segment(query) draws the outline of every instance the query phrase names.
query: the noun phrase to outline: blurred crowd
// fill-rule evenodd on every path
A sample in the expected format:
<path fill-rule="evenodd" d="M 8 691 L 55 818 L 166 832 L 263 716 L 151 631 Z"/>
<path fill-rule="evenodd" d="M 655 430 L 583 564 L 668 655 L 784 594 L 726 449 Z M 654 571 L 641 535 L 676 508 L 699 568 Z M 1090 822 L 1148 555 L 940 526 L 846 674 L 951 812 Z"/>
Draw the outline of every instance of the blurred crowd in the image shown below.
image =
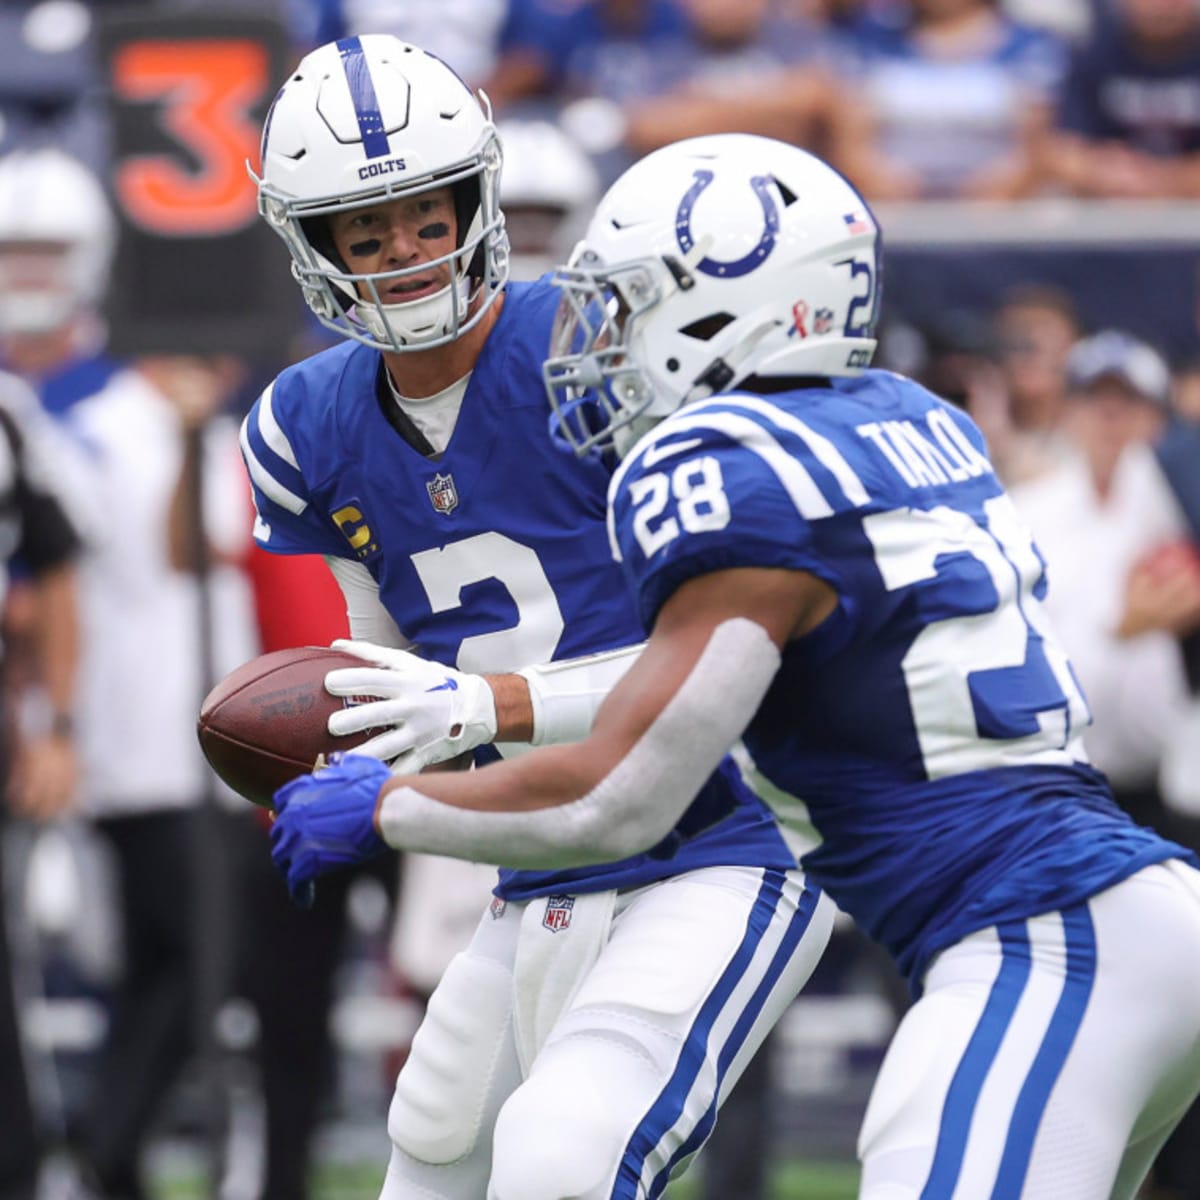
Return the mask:
<path fill-rule="evenodd" d="M 329 1018 L 353 879 L 325 890 L 314 914 L 299 917 L 271 872 L 260 816 L 216 788 L 194 742 L 195 712 L 208 684 L 260 650 L 332 640 L 345 629 L 340 595 L 320 562 L 269 560 L 251 547 L 251 504 L 236 447 L 237 424 L 262 378 L 323 343 L 312 329 L 264 363 L 208 354 L 113 356 L 106 344 L 106 288 L 118 238 L 106 188 L 112 141 L 94 33 L 112 10 L 207 11 L 200 3 L 0 2 L 0 505 L 6 567 L 3 658 L 8 746 L 3 884 L 11 955 L 0 954 L 0 1114 L 0 1197 L 33 1197 L 42 1146 L 70 1145 L 83 1195 L 142 1197 L 146 1140 L 187 1063 L 210 1042 L 215 1011 L 235 992 L 257 1013 L 260 1088 L 266 1100 L 265 1178 L 247 1193 L 285 1200 L 306 1196 L 310 1146 L 329 1086 Z M 1200 198 L 1200 0 L 446 0 L 430 5 L 378 0 L 264 0 L 230 7 L 277 17 L 296 57 L 333 37 L 389 31 L 436 53 L 492 99 L 506 151 L 502 191 L 516 277 L 534 277 L 565 257 L 605 184 L 641 154 L 684 136 L 727 130 L 759 132 L 810 148 L 834 162 L 880 211 L 886 252 L 889 206 L 928 201 L 1015 203 L 1048 198 L 1129 205 L 1130 221 L 1154 221 L 1155 206 Z M 965 333 L 950 311 L 937 328 L 916 328 L 891 312 L 876 363 L 909 372 L 974 415 L 1049 568 L 1049 605 L 1095 716 L 1088 749 L 1136 819 L 1200 848 L 1200 302 L 1195 301 L 1183 352 L 1122 328 L 1088 328 L 1069 269 L 1060 280 L 997 285 L 988 318 Z M 488 876 L 416 860 L 402 867 L 396 936 L 386 933 L 389 986 L 423 997 L 488 894 Z M 76 1104 L 48 1098 L 44 1061 L 4 1033 L 43 994 L 90 991 L 106 1013 L 102 1049 Z M 710 1171 L 711 1195 L 762 1196 L 762 1119 Z M 1186 1124 L 1158 1168 L 1161 1197 L 1200 1198 L 1200 1136 Z M 1132 271 L 1126 301 L 1152 329 L 1160 314 Z M 390 904 L 398 887 L 394 862 L 371 868 Z M 279 261 L 279 304 L 295 303 Z"/>
<path fill-rule="evenodd" d="M 1200 14 L 1190 0 L 738 0 L 449 0 L 432 8 L 374 0 L 263 0 L 234 7 L 278 12 L 298 53 L 333 38 L 369 31 L 391 32 L 443 56 L 471 85 L 484 87 L 499 115 L 551 118 L 600 163 L 606 182 L 634 157 L 682 136 L 718 129 L 758 132 L 806 144 L 841 167 L 872 201 L 949 197 L 1004 200 L 1050 192 L 1093 197 L 1196 197 L 1200 192 Z M 0 149 L 51 132 L 61 146 L 103 165 L 103 101 L 87 48 L 92 22 L 103 10 L 138 4 L 10 3 L 0 5 L 5 67 L 0 87 Z"/>

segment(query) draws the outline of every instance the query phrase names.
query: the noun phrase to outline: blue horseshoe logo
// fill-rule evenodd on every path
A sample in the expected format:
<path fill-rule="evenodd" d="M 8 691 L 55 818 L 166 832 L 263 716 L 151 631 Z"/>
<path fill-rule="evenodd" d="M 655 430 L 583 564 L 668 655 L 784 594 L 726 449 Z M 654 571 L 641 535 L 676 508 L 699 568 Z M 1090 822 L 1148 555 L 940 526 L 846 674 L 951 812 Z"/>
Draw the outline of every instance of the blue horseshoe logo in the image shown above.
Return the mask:
<path fill-rule="evenodd" d="M 750 179 L 750 185 L 760 202 L 764 218 L 764 228 L 758 243 L 746 256 L 731 262 L 723 262 L 707 257 L 700 260 L 695 269 L 707 275 L 725 278 L 742 276 L 759 266 L 772 252 L 780 225 L 779 211 L 768 189 L 771 182 L 770 176 L 755 176 Z M 697 199 L 714 179 L 714 172 L 706 170 L 697 170 L 694 175 L 695 181 L 683 198 L 677 211 L 675 223 L 677 240 L 685 255 L 694 247 L 695 242 L 690 229 L 691 214 Z"/>

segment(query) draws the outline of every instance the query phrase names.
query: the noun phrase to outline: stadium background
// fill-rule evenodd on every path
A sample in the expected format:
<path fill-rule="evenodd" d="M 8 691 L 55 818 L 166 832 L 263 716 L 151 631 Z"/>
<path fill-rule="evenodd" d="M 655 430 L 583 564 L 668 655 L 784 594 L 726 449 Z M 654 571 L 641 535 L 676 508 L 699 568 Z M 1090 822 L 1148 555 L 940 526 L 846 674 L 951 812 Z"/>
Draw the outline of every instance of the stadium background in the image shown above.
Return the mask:
<path fill-rule="evenodd" d="M 283 0 L 279 3 L 5 3 L 0 4 L 0 152 L 48 143 L 72 151 L 109 183 L 130 139 L 162 137 L 161 129 L 120 124 L 131 103 L 113 92 L 111 31 L 197 29 L 264 36 L 283 70 L 309 46 L 345 33 L 392 31 L 440 53 L 473 84 L 490 84 L 502 122 L 548 122 L 570 145 L 546 136 L 556 168 L 585 156 L 571 171 L 525 168 L 515 151 L 505 204 L 532 224 L 554 210 L 550 240 L 530 253 L 561 255 L 597 190 L 664 131 L 700 132 L 719 106 L 746 113 L 747 127 L 789 136 L 837 158 L 842 112 L 875 105 L 876 160 L 854 157 L 842 165 L 864 188 L 884 231 L 882 363 L 926 379 L 969 408 L 1006 369 L 1007 345 L 995 314 L 1015 294 L 1052 294 L 1075 308 L 1080 333 L 1114 326 L 1151 342 L 1176 367 L 1181 394 L 1195 385 L 1200 317 L 1200 181 L 1143 195 L 1089 195 L 1055 168 L 1054 128 L 1064 121 L 1064 82 L 1073 53 L 1123 43 L 1121 0 L 914 4 L 917 9 L 980 7 L 1021 32 L 1005 52 L 967 53 L 949 85 L 902 0 L 744 0 L 692 4 L 692 18 L 710 24 L 704 37 L 686 29 L 685 1 L 588 3 L 576 0 L 446 0 L 419 13 L 405 0 Z M 853 1139 L 871 1079 L 903 1002 L 889 968 L 845 929 L 812 985 L 796 1002 L 771 1043 L 766 1114 L 775 1196 L 830 1200 L 854 1195 Z M 336 979 L 337 1072 L 324 1100 L 315 1195 L 348 1199 L 375 1195 L 388 1148 L 383 1119 L 395 1070 L 421 1009 L 395 966 L 391 906 L 379 885 L 364 879 L 351 897 L 352 929 Z M 234 349 L 251 359 L 253 379 L 268 378 L 287 358 L 320 345 L 285 277 L 282 250 L 255 246 L 240 259 L 244 288 L 201 287 L 175 310 L 139 293 L 137 282 L 162 259 L 161 237 L 140 245 L 126 213 L 126 240 L 109 303 L 115 337 L 132 348 Z M 20 984 L 38 1104 L 52 1124 L 70 1114 L 104 1030 L 106 963 L 118 952 L 101 902 L 57 924 L 29 922 L 24 891 L 10 910 L 27 972 Z M 258 1017 L 236 999 L 220 1007 L 217 1038 L 160 1116 L 152 1169 L 161 1196 L 202 1195 L 213 1145 L 200 1096 L 216 1077 L 236 1116 L 219 1149 L 224 1197 L 253 1196 L 260 1114 L 249 1056 Z M 105 896 L 104 866 L 83 827 L 67 826 L 60 846 L 86 895 Z M 981 99 L 973 127 L 914 100 L 948 86 Z M 970 171 L 987 169 L 986 142 L 998 161 L 1029 155 L 1020 178 L 984 189 Z M 931 151 L 898 177 L 882 169 L 915 141 Z M 6 852 L 22 863 L 41 839 L 37 830 L 17 829 Z M 1180 159 L 1200 150 L 1199 101 Z M 671 1190 L 676 1200 L 699 1194 L 691 1178 Z M 1037 142 L 1025 139 L 1029 111 L 1040 113 Z M 1181 72 L 1197 86 L 1196 57 Z"/>

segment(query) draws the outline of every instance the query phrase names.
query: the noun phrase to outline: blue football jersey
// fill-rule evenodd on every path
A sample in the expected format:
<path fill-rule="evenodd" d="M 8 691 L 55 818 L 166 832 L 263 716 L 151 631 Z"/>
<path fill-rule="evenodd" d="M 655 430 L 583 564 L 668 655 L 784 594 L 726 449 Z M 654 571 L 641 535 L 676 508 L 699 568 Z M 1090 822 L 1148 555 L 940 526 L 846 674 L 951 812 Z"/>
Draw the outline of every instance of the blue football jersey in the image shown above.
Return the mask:
<path fill-rule="evenodd" d="M 734 567 L 774 567 L 812 572 L 838 590 L 839 604 L 819 628 L 785 648 L 781 668 L 743 739 L 761 771 L 779 788 L 804 800 L 823 842 L 802 860 L 811 878 L 892 954 L 915 982 L 934 952 L 980 927 L 1070 905 L 1154 862 L 1186 852 L 1127 819 L 1112 801 L 1105 779 L 1087 763 L 1079 736 L 1090 717 L 1075 677 L 1044 616 L 1045 565 L 988 462 L 981 434 L 967 416 L 907 379 L 880 370 L 856 378 L 765 397 L 731 394 L 680 410 L 639 443 L 612 479 L 610 533 L 647 629 L 665 601 L 688 577 Z"/>
<path fill-rule="evenodd" d="M 243 426 L 243 445 L 258 512 L 256 539 L 267 550 L 282 553 L 320 553 L 363 563 L 379 586 L 382 602 L 400 629 L 424 656 L 472 672 L 495 672 L 627 646 L 643 639 L 621 572 L 609 551 L 605 523 L 608 471 L 598 464 L 582 464 L 551 440 L 541 367 L 559 294 L 548 282 L 510 284 L 498 319 L 471 375 L 453 436 L 443 455 L 427 459 L 391 426 L 377 388 L 382 362 L 379 353 L 352 342 L 336 347 L 285 370 L 256 402 Z M 772 816 L 727 763 L 702 791 L 673 836 L 649 853 L 608 866 L 557 872 L 501 872 L 500 895 L 516 901 L 561 890 L 579 892 L 638 885 L 705 865 L 740 864 L 786 868 L 795 865 Z"/>

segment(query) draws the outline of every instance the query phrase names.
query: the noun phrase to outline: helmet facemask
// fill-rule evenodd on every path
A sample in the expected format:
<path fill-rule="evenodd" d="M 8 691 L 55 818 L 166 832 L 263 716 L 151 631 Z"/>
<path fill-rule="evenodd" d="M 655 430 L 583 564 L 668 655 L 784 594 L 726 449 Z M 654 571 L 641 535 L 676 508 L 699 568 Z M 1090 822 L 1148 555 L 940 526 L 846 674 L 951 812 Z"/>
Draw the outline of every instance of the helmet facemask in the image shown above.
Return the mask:
<path fill-rule="evenodd" d="M 384 186 L 369 194 L 303 203 L 273 193 L 269 185 L 260 181 L 260 211 L 281 235 L 292 253 L 292 271 L 311 310 L 325 327 L 376 349 L 396 353 L 425 349 L 455 341 L 475 325 L 508 277 L 508 245 L 497 197 L 501 158 L 498 140 L 492 133 L 473 160 L 420 180 Z M 334 248 L 327 220 L 336 213 L 374 206 L 446 187 L 452 190 L 458 229 L 455 250 L 415 265 L 387 271 L 361 273 L 351 270 Z M 423 276 L 447 266 L 451 280 L 439 291 L 407 303 L 385 303 L 384 295 L 396 282 Z"/>
<path fill-rule="evenodd" d="M 552 331 L 549 354 L 543 365 L 543 378 L 552 404 L 551 431 L 581 456 L 631 443 L 639 419 L 654 403 L 656 392 L 647 374 L 628 351 L 639 318 L 659 303 L 663 295 L 662 266 L 649 259 L 607 267 L 585 252 L 574 265 L 556 271 L 554 281 L 563 293 Z"/>

